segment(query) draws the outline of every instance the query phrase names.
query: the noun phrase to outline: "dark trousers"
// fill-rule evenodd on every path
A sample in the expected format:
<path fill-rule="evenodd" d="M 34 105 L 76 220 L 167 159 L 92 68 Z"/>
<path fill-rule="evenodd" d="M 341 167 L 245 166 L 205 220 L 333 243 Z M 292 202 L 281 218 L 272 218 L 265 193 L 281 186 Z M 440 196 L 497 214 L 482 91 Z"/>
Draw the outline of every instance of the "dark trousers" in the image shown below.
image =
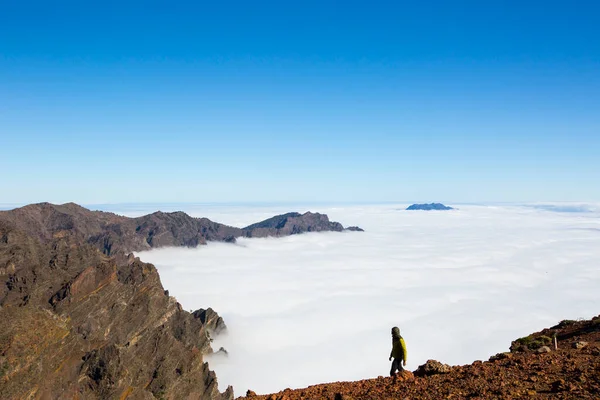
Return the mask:
<path fill-rule="evenodd" d="M 391 365 L 390 376 L 394 376 L 396 373 L 396 371 L 402 372 L 403 370 L 402 364 L 402 360 L 397 358 L 394 358 Z"/>

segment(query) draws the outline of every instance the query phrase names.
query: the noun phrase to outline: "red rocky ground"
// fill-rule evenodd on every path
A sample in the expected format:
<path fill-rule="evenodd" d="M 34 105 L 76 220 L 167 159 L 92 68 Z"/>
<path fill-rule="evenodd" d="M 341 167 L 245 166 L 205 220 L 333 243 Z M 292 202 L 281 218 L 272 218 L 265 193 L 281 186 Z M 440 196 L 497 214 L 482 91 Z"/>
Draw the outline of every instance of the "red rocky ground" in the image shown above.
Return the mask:
<path fill-rule="evenodd" d="M 338 382 L 318 385 L 296 390 L 287 389 L 276 394 L 256 395 L 249 391 L 246 396 L 238 399 L 294 400 L 299 399 L 364 400 L 387 399 L 538 399 L 600 399 L 600 315 L 588 321 L 564 321 L 556 326 L 517 340 L 511 344 L 511 352 L 495 355 L 485 362 L 477 361 L 470 365 L 444 368 L 442 364 L 430 362 L 427 371 L 420 367 L 414 374 L 407 372 L 400 378 L 382 377 L 354 382 Z M 554 338 L 556 334 L 558 349 L 554 349 Z M 433 374 L 445 370 L 449 372 Z M 427 376 L 418 375 L 435 374 Z"/>

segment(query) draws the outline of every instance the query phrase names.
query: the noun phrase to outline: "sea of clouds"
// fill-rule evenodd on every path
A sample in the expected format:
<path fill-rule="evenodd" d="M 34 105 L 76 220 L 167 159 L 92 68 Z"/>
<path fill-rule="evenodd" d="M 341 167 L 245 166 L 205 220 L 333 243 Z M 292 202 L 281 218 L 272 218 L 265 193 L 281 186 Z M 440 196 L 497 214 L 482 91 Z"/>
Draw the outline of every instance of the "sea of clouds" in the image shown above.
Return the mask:
<path fill-rule="evenodd" d="M 240 227 L 288 211 L 319 211 L 346 225 L 360 225 L 367 232 L 313 233 L 280 238 L 241 239 L 235 244 L 213 243 L 195 249 L 167 248 L 138 253 L 142 260 L 156 264 L 164 286 L 188 310 L 212 306 L 225 320 L 229 333 L 216 338 L 213 348 L 226 347 L 229 357 L 209 357 L 209 364 L 217 373 L 220 389 L 232 384 L 238 396 L 249 388 L 264 393 L 331 381 L 364 379 L 388 374 L 391 347 L 390 327 L 399 326 L 408 346 L 408 367 L 411 371 L 430 358 L 453 364 L 465 364 L 507 350 L 512 340 L 567 319 L 587 318 L 600 314 L 600 208 L 596 205 L 461 206 L 455 211 L 404 211 L 406 204 L 363 206 L 284 207 L 190 206 L 182 211 Z M 140 215 L 148 209 L 124 209 L 123 214 Z"/>

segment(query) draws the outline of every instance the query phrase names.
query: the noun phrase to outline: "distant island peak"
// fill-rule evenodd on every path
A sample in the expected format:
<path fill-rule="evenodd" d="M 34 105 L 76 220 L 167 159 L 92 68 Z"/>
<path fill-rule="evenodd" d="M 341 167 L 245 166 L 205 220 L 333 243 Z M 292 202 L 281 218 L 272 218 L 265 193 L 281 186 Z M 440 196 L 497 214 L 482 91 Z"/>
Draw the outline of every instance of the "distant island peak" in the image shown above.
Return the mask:
<path fill-rule="evenodd" d="M 453 210 L 454 208 L 445 205 L 441 203 L 431 203 L 427 204 L 425 203 L 423 204 L 413 204 L 409 206 L 406 210 L 423 210 L 427 211 L 436 210 Z"/>

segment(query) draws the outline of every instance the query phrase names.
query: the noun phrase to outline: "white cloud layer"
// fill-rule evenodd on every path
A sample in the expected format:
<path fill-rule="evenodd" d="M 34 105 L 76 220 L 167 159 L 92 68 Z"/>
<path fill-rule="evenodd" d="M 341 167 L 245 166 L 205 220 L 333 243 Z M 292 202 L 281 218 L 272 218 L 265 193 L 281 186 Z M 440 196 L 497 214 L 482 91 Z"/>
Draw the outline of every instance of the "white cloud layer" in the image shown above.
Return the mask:
<path fill-rule="evenodd" d="M 187 309 L 213 307 L 225 320 L 230 332 L 216 339 L 214 347 L 224 346 L 229 352 L 229 358 L 214 357 L 208 361 L 216 371 L 221 389 L 232 384 L 238 396 L 249 388 L 264 393 L 330 381 L 363 379 L 387 374 L 391 347 L 390 328 L 395 325 L 400 327 L 408 348 L 408 368 L 413 369 L 431 357 L 452 364 L 465 364 L 507 350 L 512 340 L 553 324 L 562 319 L 586 318 L 600 314 L 600 217 L 597 206 L 586 208 L 586 213 L 557 213 L 547 208 L 466 206 L 454 211 L 441 212 L 399 211 L 406 205 L 380 205 L 313 209 L 347 225 L 360 225 L 365 233 L 313 233 L 277 239 L 241 239 L 237 245 L 216 243 L 194 249 L 169 248 L 140 253 L 141 259 L 157 265 L 164 286 Z M 204 215 L 215 220 L 241 226 L 289 209 L 232 207 L 208 210 Z"/>

